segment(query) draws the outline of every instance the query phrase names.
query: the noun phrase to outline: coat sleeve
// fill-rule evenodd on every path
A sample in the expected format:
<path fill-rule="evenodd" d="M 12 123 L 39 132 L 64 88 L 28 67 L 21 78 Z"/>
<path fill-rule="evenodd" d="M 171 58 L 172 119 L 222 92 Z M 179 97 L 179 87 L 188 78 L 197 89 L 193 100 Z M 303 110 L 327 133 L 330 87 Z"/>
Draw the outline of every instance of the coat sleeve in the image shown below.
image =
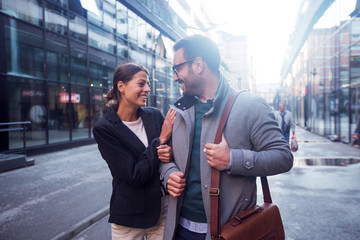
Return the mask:
<path fill-rule="evenodd" d="M 95 126 L 93 130 L 95 140 L 98 144 L 99 150 L 103 158 L 107 163 L 113 176 L 115 175 L 130 186 L 137 187 L 143 186 L 153 176 L 154 172 L 157 172 L 159 168 L 159 160 L 157 154 L 156 148 L 159 144 L 159 138 L 154 138 L 149 144 L 149 145 L 139 157 L 135 158 L 133 154 L 129 153 L 124 147 L 115 134 L 116 131 L 109 125 L 101 125 L 99 126 Z"/>
<path fill-rule="evenodd" d="M 244 142 L 250 142 L 248 148 L 243 147 L 230 149 L 233 159 L 232 165 L 229 174 L 248 176 L 264 176 L 273 175 L 288 171 L 292 168 L 293 162 L 293 156 L 290 150 L 289 145 L 285 140 L 279 127 L 275 119 L 273 112 L 263 99 L 258 98 L 247 107 L 248 111 L 241 110 L 241 114 L 246 115 L 245 125 L 242 126 L 246 129 L 246 139 L 243 135 L 237 138 L 241 139 L 242 138 Z"/>

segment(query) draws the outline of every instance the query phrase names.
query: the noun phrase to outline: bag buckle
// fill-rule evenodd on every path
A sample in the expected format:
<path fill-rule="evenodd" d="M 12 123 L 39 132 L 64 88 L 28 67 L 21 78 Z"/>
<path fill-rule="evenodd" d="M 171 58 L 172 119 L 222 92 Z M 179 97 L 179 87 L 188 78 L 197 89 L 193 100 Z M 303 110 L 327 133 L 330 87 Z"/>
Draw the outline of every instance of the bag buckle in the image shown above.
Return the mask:
<path fill-rule="evenodd" d="M 218 188 L 211 188 L 208 190 L 208 194 L 211 196 L 219 196 L 220 192 L 220 189 Z"/>

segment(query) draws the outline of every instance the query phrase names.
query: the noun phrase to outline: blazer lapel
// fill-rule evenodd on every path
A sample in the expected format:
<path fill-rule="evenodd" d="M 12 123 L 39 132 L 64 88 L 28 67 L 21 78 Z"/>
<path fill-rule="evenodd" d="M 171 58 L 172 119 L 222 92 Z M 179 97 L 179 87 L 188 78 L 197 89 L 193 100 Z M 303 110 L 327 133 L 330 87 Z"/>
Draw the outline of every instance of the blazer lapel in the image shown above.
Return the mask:
<path fill-rule="evenodd" d="M 139 114 L 142 119 L 146 134 L 148 134 L 147 135 L 148 142 L 150 146 L 151 140 L 159 136 L 160 132 L 158 133 L 156 129 L 156 123 L 153 118 L 151 113 L 146 112 L 139 108 Z"/>
<path fill-rule="evenodd" d="M 121 139 L 121 143 L 128 149 L 132 152 L 133 152 L 135 156 L 139 156 L 145 149 L 144 145 L 138 137 L 125 125 L 123 123 L 117 114 L 114 108 L 110 107 L 111 108 L 107 111 L 106 116 L 114 125 L 115 131 L 116 131 L 116 135 Z"/>

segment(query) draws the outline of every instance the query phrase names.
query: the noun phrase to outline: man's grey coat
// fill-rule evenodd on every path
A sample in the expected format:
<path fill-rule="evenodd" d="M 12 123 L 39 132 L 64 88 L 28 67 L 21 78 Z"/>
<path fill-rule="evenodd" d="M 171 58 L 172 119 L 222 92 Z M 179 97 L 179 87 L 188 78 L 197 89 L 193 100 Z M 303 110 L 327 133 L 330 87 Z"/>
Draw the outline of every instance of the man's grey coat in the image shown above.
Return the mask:
<path fill-rule="evenodd" d="M 242 92 L 238 96 L 230 114 L 224 130 L 224 134 L 232 155 L 232 166 L 230 171 L 222 171 L 220 180 L 221 226 L 232 218 L 235 214 L 256 204 L 257 195 L 256 184 L 256 177 L 273 175 L 289 171 L 293 164 L 293 157 L 288 144 L 285 140 L 270 108 L 263 99 L 246 92 Z M 188 171 L 187 167 L 190 159 L 194 130 L 194 107 L 195 99 L 184 97 L 171 107 L 177 111 L 176 119 L 173 127 L 172 144 L 174 156 L 174 162 L 160 165 L 160 174 L 164 181 L 165 186 L 170 174 L 175 171 L 181 171 L 187 176 Z M 224 108 L 230 93 L 234 91 L 225 79 L 221 78 L 215 95 L 212 108 L 203 116 L 200 149 L 202 150 L 205 144 L 214 142 L 215 134 Z M 201 152 L 200 160 L 202 195 L 204 207 L 209 224 L 210 214 L 210 199 L 208 193 L 211 184 L 211 168 L 207 162 L 205 153 Z M 183 197 L 175 198 L 170 196 L 164 236 L 166 240 L 172 239 L 177 226 Z M 211 239 L 208 226 L 207 240 Z"/>

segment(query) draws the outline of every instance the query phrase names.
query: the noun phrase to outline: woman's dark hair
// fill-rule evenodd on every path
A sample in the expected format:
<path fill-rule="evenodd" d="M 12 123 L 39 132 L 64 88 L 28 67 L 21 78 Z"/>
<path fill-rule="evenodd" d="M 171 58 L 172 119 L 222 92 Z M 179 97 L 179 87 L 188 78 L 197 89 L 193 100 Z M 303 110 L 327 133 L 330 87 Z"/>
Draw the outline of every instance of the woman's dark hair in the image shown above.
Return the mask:
<path fill-rule="evenodd" d="M 218 74 L 219 72 L 220 63 L 221 59 L 219 50 L 217 46 L 213 41 L 206 37 L 201 35 L 193 35 L 180 40 L 173 46 L 174 52 L 182 48 L 184 49 L 184 56 L 186 60 L 193 59 L 197 57 L 201 57 L 205 61 L 209 67 L 214 73 Z"/>
<path fill-rule="evenodd" d="M 106 94 L 104 94 L 104 98 L 107 106 L 112 105 L 118 106 L 120 99 L 120 93 L 118 90 L 117 85 L 119 81 L 121 81 L 126 84 L 126 83 L 132 79 L 134 75 L 141 71 L 143 71 L 148 75 L 150 74 L 149 73 L 147 69 L 143 66 L 138 64 L 132 63 L 126 63 L 117 67 L 114 73 L 113 80 L 113 85 L 111 90 Z"/>

